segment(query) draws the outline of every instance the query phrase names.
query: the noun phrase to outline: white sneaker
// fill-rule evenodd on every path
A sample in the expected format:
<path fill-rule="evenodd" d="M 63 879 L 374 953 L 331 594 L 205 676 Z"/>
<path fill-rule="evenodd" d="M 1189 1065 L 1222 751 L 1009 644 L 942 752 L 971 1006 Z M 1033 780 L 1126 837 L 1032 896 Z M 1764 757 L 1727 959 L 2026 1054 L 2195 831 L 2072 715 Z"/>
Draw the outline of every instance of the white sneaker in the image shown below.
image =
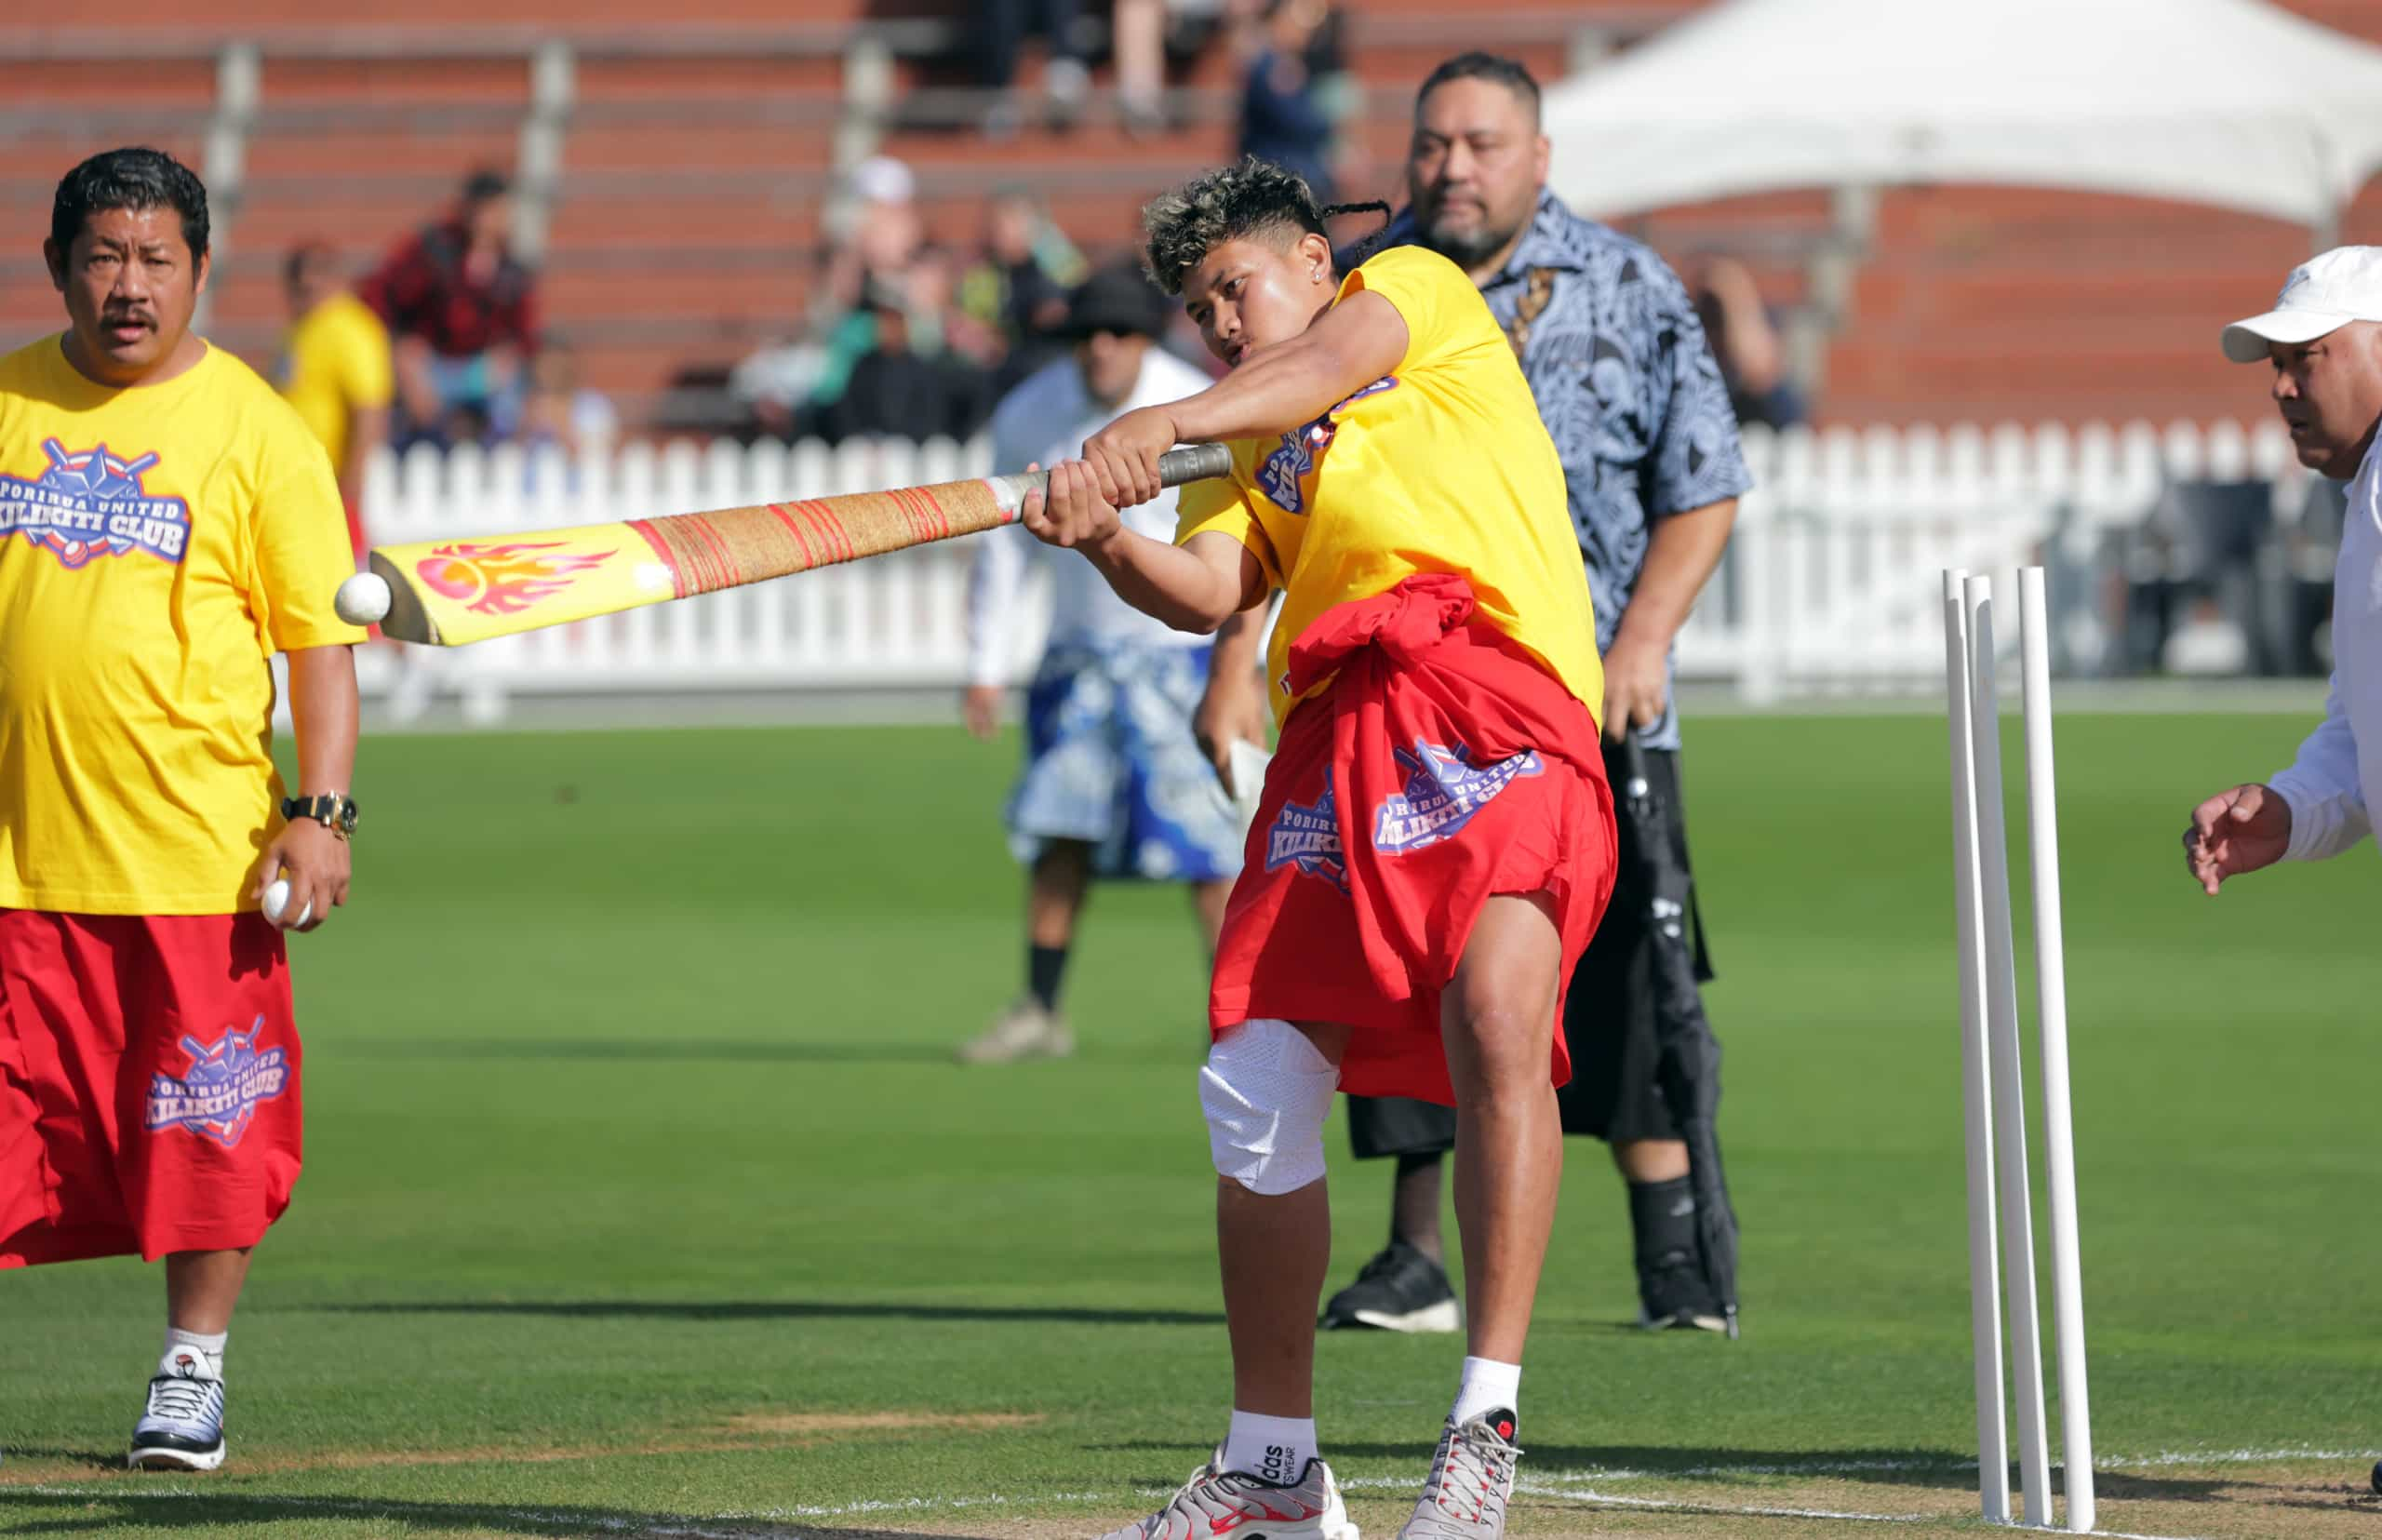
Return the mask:
<path fill-rule="evenodd" d="M 1200 1469 L 1155 1515 L 1110 1533 L 1101 1540 L 1360 1540 L 1357 1526 L 1350 1520 L 1332 1474 L 1321 1458 L 1309 1459 L 1297 1484 L 1278 1485 L 1248 1474 L 1220 1470 L 1214 1461 Z"/>
<path fill-rule="evenodd" d="M 1520 1449 L 1512 1441 L 1518 1422 L 1512 1410 L 1498 1409 L 1458 1424 L 1445 1425 L 1422 1496 L 1398 1540 L 1502 1540 Z"/>
<path fill-rule="evenodd" d="M 146 1408 L 134 1431 L 127 1462 L 129 1468 L 204 1471 L 217 1469 L 225 1459 L 226 1444 L 223 1431 L 225 1395 L 219 1364 L 198 1347 L 175 1347 L 165 1356 L 149 1386 Z"/>
<path fill-rule="evenodd" d="M 960 1046 L 955 1056 L 964 1064 L 998 1064 L 1037 1057 L 1063 1058 L 1075 1052 L 1075 1039 L 1062 1014 L 1044 1009 L 1031 995 L 1010 1005 L 984 1033 Z"/>

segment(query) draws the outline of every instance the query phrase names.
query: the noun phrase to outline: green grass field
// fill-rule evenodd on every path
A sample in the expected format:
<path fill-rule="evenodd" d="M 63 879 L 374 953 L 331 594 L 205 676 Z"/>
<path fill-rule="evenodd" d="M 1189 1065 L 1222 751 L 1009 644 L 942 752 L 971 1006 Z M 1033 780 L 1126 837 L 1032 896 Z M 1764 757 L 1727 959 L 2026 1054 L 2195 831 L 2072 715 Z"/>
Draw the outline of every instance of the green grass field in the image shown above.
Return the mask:
<path fill-rule="evenodd" d="M 233 1465 L 209 1479 L 114 1473 L 157 1345 L 158 1278 L 128 1260 L 0 1278 L 0 1531 L 47 1535 L 1093 1533 L 1131 1517 L 1205 1455 L 1229 1404 L 1206 1147 L 1191 1078 L 1203 1048 L 1203 971 L 1181 892 L 1116 886 L 1098 893 L 1069 985 L 1083 1053 L 1067 1063 L 963 1071 L 947 1054 L 1017 987 L 1019 883 L 996 824 L 1014 751 L 943 730 L 842 730 L 386 738 L 367 742 L 355 904 L 293 949 L 307 1051 L 310 1161 L 293 1210 L 261 1251 L 231 1346 Z M 1786 1509 L 1912 1519 L 1896 1533 L 1959 1532 L 1974 1483 L 1944 734 L 1940 716 L 1699 720 L 1687 759 L 1697 857 L 1722 977 L 1708 998 L 1730 1056 L 1723 1126 L 1745 1235 L 1745 1340 L 1636 1334 L 1624 1206 L 1599 1145 L 1575 1144 L 1528 1370 L 1520 1534 L 1867 1533 Z M 2094 1408 L 2106 1528 L 2166 1535 L 2382 1533 L 2359 1487 L 2382 1435 L 2375 1010 L 2382 871 L 2370 852 L 2254 878 L 2209 903 L 2183 877 L 2175 834 L 2198 796 L 2285 761 L 2305 724 L 2288 717 L 2073 716 L 2059 724 L 2075 1106 Z M 1452 1390 L 1460 1341 L 1334 1334 L 1319 1353 L 1321 1434 L 1377 1540 L 1394 1534 Z M 1335 1122 L 1335 1281 L 1380 1244 L 1387 1173 L 1349 1163 Z"/>

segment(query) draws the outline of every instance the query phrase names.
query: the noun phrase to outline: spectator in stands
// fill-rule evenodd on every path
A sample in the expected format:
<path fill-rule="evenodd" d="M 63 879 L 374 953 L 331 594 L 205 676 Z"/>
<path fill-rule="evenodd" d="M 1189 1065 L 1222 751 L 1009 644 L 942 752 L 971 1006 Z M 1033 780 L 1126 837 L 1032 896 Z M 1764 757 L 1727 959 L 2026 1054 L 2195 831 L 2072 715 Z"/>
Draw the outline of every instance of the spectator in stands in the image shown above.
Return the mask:
<path fill-rule="evenodd" d="M 336 252 L 317 241 L 298 245 L 285 261 L 285 289 L 291 318 L 274 370 L 275 385 L 328 451 L 343 502 L 351 543 L 360 565 L 368 545 L 360 510 L 364 468 L 373 451 L 388 440 L 394 387 L 390 339 L 380 318 L 341 282 Z"/>
<path fill-rule="evenodd" d="M 1780 430 L 1801 423 L 1808 415 L 1806 404 L 1789 375 L 1779 334 L 1749 271 L 1742 263 L 1723 256 L 1704 260 L 1693 283 L 1695 305 L 1740 423 L 1759 423 Z"/>
<path fill-rule="evenodd" d="M 997 188 L 986 207 L 983 254 L 962 281 L 961 307 L 970 317 L 997 329 L 1005 341 L 1006 357 L 997 373 L 1002 392 L 1057 358 L 1066 346 L 1057 335 L 1067 313 L 1068 294 L 1087 275 L 1086 260 L 1050 217 L 1039 196 L 1024 187 Z"/>
<path fill-rule="evenodd" d="M 1341 72 L 1337 15 L 1327 0 L 1269 0 L 1265 7 L 1257 50 L 1244 78 L 1238 153 L 1272 162 L 1305 178 L 1319 205 L 1333 201 L 1336 180 L 1332 165 L 1337 133 L 1332 79 Z"/>
<path fill-rule="evenodd" d="M 845 391 L 855 363 L 877 345 L 879 328 L 864 302 L 869 294 L 904 296 L 912 288 L 912 272 L 923 246 L 923 223 L 916 206 L 914 175 L 902 160 L 876 155 L 856 166 L 847 178 L 845 205 L 835 220 L 836 237 L 813 299 L 810 329 L 819 346 L 807 405 L 818 412 L 832 408 Z M 909 346 L 922 354 L 941 351 L 940 315 L 908 306 Z"/>
<path fill-rule="evenodd" d="M 992 399 L 988 373 L 962 359 L 915 345 L 910 295 L 882 285 L 865 294 L 861 312 L 874 328 L 874 344 L 852 364 L 845 389 L 819 415 L 821 435 L 837 442 L 849 437 L 968 438 L 984 423 Z"/>
<path fill-rule="evenodd" d="M 1167 0 L 1116 0 L 1112 20 L 1112 50 L 1117 76 L 1117 105 L 1127 134 L 1136 138 L 1163 131 L 1168 125 L 1163 98 Z"/>
<path fill-rule="evenodd" d="M 405 240 L 361 287 L 360 293 L 394 335 L 396 390 L 406 437 L 508 436 L 516 429 L 537 342 L 534 276 L 510 251 L 512 201 L 503 177 L 484 169 L 468 178 L 452 215 Z"/>
<path fill-rule="evenodd" d="M 1037 33 L 1046 38 L 1050 51 L 1042 79 L 1049 114 L 1054 127 L 1069 127 L 1079 114 L 1089 91 L 1090 74 L 1077 32 L 1077 0 L 979 0 L 977 44 L 982 83 L 1000 94 L 982 122 L 984 133 L 997 139 L 1012 136 L 1024 121 L 1024 110 L 1014 84 L 1023 46 L 1027 37 Z"/>
<path fill-rule="evenodd" d="M 576 351 L 565 341 L 550 341 L 538 352 L 530 367 L 530 382 L 520 436 L 528 446 L 554 445 L 573 455 L 606 451 L 618 437 L 618 414 L 605 394 L 581 384 Z"/>

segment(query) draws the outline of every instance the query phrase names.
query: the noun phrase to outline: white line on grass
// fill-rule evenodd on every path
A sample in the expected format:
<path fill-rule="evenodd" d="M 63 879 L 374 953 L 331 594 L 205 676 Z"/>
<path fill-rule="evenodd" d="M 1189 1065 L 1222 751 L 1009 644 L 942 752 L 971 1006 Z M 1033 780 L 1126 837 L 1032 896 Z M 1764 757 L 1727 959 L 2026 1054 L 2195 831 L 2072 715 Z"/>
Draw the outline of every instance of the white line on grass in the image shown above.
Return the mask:
<path fill-rule="evenodd" d="M 943 1498 L 928 1496 L 870 1500 L 842 1505 L 795 1505 L 750 1512 L 727 1512 L 702 1519 L 638 1519 L 478 1504 L 454 1505 L 151 1487 L 31 1485 L 15 1489 L 35 1495 L 74 1499 L 191 1500 L 217 1496 L 230 1502 L 365 1518 L 454 1519 L 459 1506 L 479 1517 L 667 1540 L 756 1540 L 752 1524 L 1002 1507 L 1114 1502 L 1118 1493 L 1084 1492 Z M 1727 1505 L 1625 1496 L 1547 1483 L 1519 1482 L 1516 1489 L 1523 1494 L 1599 1507 L 1726 1517 L 1767 1517 L 1829 1521 L 1900 1524 L 1944 1520 L 1945 1515 L 1921 1513 L 1889 1514 L 1760 1505 Z M 1412 1479 L 1371 1478 L 1343 1483 L 1346 1490 L 1411 1489 Z M 2103 1540 L 2191 1540 L 2188 1537 L 2094 1531 Z M 716 1522 L 740 1525 L 732 1531 L 705 1527 Z M 1143 1496 L 1160 1495 L 1151 1488 Z"/>
<path fill-rule="evenodd" d="M 1739 1477 L 1849 1475 L 1929 1470 L 1974 1470 L 1975 1461 L 1910 1459 L 1815 1460 L 1688 1467 L 1673 1470 L 1615 1468 L 1553 1472 L 1517 1483 L 1522 1494 L 1599 1506 L 1739 1517 L 1773 1517 L 1868 1523 L 1943 1521 L 1942 1514 L 1884 1513 L 1635 1497 L 1599 1491 L 1588 1483 Z M 791 1505 L 756 1511 L 646 1520 L 465 1504 L 503 1520 L 582 1526 L 599 1532 L 682 1540 L 751 1540 L 751 1530 L 713 1530 L 707 1523 L 761 1523 L 1116 1501 L 1128 1493 L 1112 1490 L 967 1496 L 911 1496 L 832 1505 Z M 43 1483 L 0 1489 L 70 1499 L 183 1499 L 217 1497 L 225 1501 L 370 1517 L 452 1515 L 449 1505 L 301 1496 L 145 1484 L 56 1485 Z M 2331 1463 L 2382 1458 L 2382 1452 L 2295 1448 L 2166 1452 L 2136 1456 L 2104 1454 L 2094 1460 L 2095 1468 L 2116 1470 L 2307 1461 Z M 1345 1490 L 1406 1489 L 1412 1479 L 1375 1477 L 1345 1481 Z M 2095 1530 L 2106 1540 L 2188 1540 L 2184 1538 Z M 1163 1489 L 1136 1489 L 1131 1495 L 1163 1496 Z"/>

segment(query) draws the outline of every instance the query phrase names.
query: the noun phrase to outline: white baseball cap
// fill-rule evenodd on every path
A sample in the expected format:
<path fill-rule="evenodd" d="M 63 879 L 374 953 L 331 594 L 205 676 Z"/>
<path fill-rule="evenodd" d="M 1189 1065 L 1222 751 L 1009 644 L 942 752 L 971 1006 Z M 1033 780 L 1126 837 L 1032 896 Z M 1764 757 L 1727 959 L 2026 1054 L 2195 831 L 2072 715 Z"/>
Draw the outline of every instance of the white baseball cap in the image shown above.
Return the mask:
<path fill-rule="evenodd" d="M 865 201 L 883 203 L 908 203 L 915 195 L 915 177 L 904 162 L 890 156 L 877 155 L 863 160 L 850 170 L 847 186 L 852 195 Z"/>
<path fill-rule="evenodd" d="M 2272 311 L 2225 327 L 2221 341 L 2226 357 L 2240 364 L 2268 361 L 2269 342 L 2294 344 L 2309 341 L 2352 321 L 2382 321 L 2382 247 L 2345 246 L 2324 252 L 2292 271 Z"/>

